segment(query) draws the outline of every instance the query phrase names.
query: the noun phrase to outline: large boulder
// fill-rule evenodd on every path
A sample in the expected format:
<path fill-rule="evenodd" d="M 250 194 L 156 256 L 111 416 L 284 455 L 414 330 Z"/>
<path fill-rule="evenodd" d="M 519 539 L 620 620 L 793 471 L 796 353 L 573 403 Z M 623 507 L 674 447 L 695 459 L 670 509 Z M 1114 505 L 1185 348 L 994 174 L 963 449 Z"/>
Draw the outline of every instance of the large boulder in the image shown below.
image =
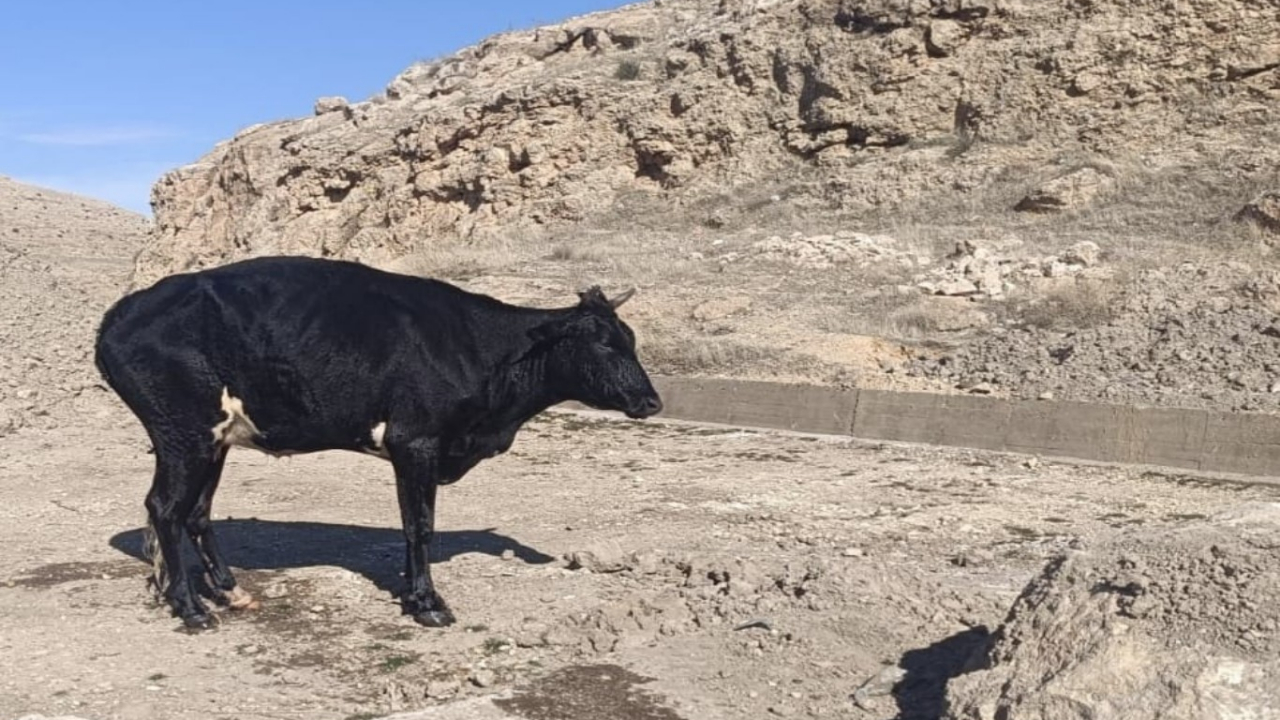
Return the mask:
<path fill-rule="evenodd" d="M 1211 720 L 1280 718 L 1280 508 L 1280 503 L 1250 505 L 1217 517 L 1191 521 L 1170 529 L 1136 530 L 1054 560 L 1025 589 L 971 672 L 950 681 L 946 717 L 952 720 Z"/>
<path fill-rule="evenodd" d="M 1022 198 L 1013 209 L 1024 212 L 1047 213 L 1083 209 L 1114 189 L 1115 183 L 1113 178 L 1091 167 L 1083 167 L 1049 181 L 1035 189 Z"/>

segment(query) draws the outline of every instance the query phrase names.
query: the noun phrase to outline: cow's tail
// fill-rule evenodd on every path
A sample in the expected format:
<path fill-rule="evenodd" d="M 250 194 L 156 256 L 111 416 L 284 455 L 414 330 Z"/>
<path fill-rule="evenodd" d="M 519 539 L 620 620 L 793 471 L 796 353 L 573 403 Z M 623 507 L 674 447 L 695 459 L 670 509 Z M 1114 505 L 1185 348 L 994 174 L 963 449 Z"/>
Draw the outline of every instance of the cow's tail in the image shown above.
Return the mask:
<path fill-rule="evenodd" d="M 143 534 L 143 544 L 142 551 L 144 556 L 150 563 L 152 567 L 152 575 L 147 581 L 159 602 L 164 602 L 168 583 L 167 570 L 159 544 L 158 536 L 149 515 Z"/>
<path fill-rule="evenodd" d="M 125 298 L 122 298 L 110 307 L 104 315 L 97 329 L 94 345 L 94 361 L 100 375 L 110 388 L 115 389 L 116 385 L 110 369 L 110 364 L 104 351 L 104 336 L 118 320 L 121 313 Z"/>

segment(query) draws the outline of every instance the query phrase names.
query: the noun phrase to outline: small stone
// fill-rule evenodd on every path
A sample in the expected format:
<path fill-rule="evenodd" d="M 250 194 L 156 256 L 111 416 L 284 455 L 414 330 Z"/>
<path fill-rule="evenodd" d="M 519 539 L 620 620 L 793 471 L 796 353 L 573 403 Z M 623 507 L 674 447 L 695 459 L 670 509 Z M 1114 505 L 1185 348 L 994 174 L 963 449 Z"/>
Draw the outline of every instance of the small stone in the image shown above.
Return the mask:
<path fill-rule="evenodd" d="M 1036 457 L 1031 457 L 1023 462 L 1023 466 L 1028 469 L 1034 469 L 1038 467 L 1040 463 L 1039 459 Z"/>
<path fill-rule="evenodd" d="M 937 283 L 935 293 L 946 296 L 965 296 L 977 294 L 979 291 L 978 286 L 973 282 L 964 278 L 953 278 L 944 280 Z"/>
<path fill-rule="evenodd" d="M 873 699 L 890 694 L 895 686 L 906 676 L 906 670 L 895 665 L 886 666 L 876 675 L 865 681 L 853 694 L 852 699 L 859 707 L 865 710 L 871 709 Z"/>
<path fill-rule="evenodd" d="M 319 115 L 348 110 L 349 104 L 346 98 L 339 96 L 328 96 L 317 99 L 314 106 L 314 114 Z"/>
<path fill-rule="evenodd" d="M 1046 277 L 1051 278 L 1059 278 L 1070 274 L 1072 270 L 1071 266 L 1055 258 L 1050 258 L 1045 260 L 1041 267 L 1042 274 Z"/>
<path fill-rule="evenodd" d="M 847 547 L 842 552 L 843 557 L 862 557 L 866 554 L 862 548 L 854 547 Z"/>
<path fill-rule="evenodd" d="M 989 383 L 985 382 L 980 382 L 968 388 L 968 392 L 975 394 L 991 394 L 994 390 L 993 386 Z"/>
<path fill-rule="evenodd" d="M 638 574 L 651 575 L 660 571 L 661 559 L 657 553 L 650 551 L 637 553 L 630 558 L 631 569 Z"/>
<path fill-rule="evenodd" d="M 1222 296 L 1214 296 L 1208 300 L 1208 306 L 1211 311 L 1218 314 L 1222 314 L 1231 310 L 1232 306 L 1232 302 L 1229 298 Z"/>
<path fill-rule="evenodd" d="M 1084 70 L 1076 75 L 1073 79 L 1072 86 L 1077 93 L 1086 94 L 1102 85 L 1104 80 L 1100 74 L 1092 70 Z"/>
<path fill-rule="evenodd" d="M 450 698 L 457 694 L 461 689 L 461 683 L 455 679 L 445 679 L 447 680 L 432 681 L 429 685 L 427 691 L 428 696 L 435 699 L 441 699 Z"/>
<path fill-rule="evenodd" d="M 1004 284 L 1001 273 L 1000 267 L 995 265 L 987 265 L 978 271 L 971 274 L 976 285 L 982 293 L 994 298 L 1001 297 L 1004 293 Z"/>
<path fill-rule="evenodd" d="M 278 581 L 272 583 L 264 588 L 261 593 L 264 598 L 273 599 L 278 599 L 286 597 L 289 593 L 287 584 L 282 581 Z"/>
<path fill-rule="evenodd" d="M 570 552 L 565 557 L 568 563 L 568 570 L 584 570 L 597 573 L 607 573 L 618 572 L 627 568 L 621 547 L 617 542 L 603 541 L 584 549 Z"/>
<path fill-rule="evenodd" d="M 508 561 L 514 559 L 515 554 L 513 549 L 507 548 L 502 551 L 501 556 L 501 560 Z"/>
<path fill-rule="evenodd" d="M 1061 254 L 1061 258 L 1062 262 L 1070 264 L 1081 265 L 1086 267 L 1090 267 L 1098 264 L 1100 256 L 1100 249 L 1098 245 L 1091 241 L 1083 241 L 1073 245 Z"/>
<path fill-rule="evenodd" d="M 966 35 L 964 26 L 955 21 L 944 19 L 934 19 L 928 24 L 925 34 L 925 40 L 926 50 L 931 57 L 945 57 L 951 55 L 963 41 Z"/>
<path fill-rule="evenodd" d="M 1039 400 L 1046 401 L 1054 400 L 1056 396 L 1053 391 L 1045 391 L 1040 393 L 1037 397 Z"/>
<path fill-rule="evenodd" d="M 492 686 L 496 682 L 496 677 L 493 671 L 486 669 L 479 669 L 472 672 L 469 678 L 470 682 L 477 687 L 482 688 L 487 688 Z"/>

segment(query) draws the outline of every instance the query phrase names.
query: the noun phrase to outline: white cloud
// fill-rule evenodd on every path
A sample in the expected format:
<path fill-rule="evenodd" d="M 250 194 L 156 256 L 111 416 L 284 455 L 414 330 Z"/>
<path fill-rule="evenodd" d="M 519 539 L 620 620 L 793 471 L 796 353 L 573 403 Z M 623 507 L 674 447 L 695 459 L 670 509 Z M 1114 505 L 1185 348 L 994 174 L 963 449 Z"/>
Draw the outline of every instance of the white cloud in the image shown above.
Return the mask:
<path fill-rule="evenodd" d="M 109 146 L 142 144 L 174 137 L 176 133 L 170 129 L 154 126 L 115 126 L 113 127 L 79 128 L 69 128 L 40 132 L 29 132 L 13 135 L 14 139 L 31 144 L 67 146 Z"/>

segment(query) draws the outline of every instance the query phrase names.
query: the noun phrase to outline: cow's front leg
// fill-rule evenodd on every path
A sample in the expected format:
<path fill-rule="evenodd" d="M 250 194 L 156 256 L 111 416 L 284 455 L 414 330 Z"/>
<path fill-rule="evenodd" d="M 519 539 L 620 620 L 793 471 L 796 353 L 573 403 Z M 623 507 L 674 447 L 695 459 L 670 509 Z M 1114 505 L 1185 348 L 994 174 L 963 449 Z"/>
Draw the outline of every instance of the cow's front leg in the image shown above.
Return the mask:
<path fill-rule="evenodd" d="M 401 443 L 388 443 L 388 449 L 395 472 L 402 523 L 406 541 L 406 589 L 402 599 L 403 613 L 412 615 L 419 624 L 431 627 L 443 627 L 454 623 L 453 614 L 436 591 L 431 577 L 429 552 L 434 530 L 436 493 L 438 481 L 440 441 L 420 438 Z"/>

